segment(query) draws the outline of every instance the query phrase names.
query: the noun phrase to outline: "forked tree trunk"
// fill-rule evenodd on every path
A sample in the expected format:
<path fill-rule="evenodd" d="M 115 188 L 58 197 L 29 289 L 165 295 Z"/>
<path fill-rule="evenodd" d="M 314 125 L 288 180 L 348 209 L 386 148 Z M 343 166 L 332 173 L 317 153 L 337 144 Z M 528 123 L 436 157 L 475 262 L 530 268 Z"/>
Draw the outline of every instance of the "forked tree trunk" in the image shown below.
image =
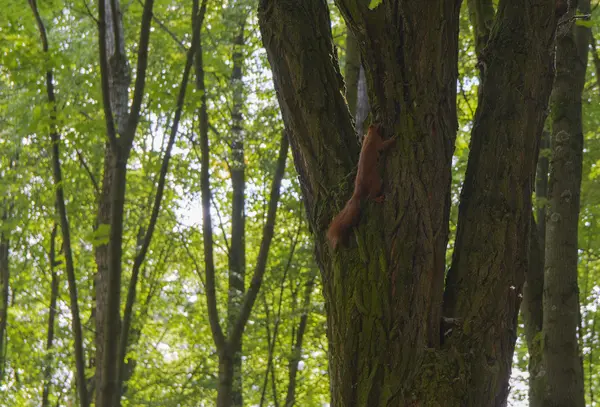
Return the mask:
<path fill-rule="evenodd" d="M 360 225 L 353 229 L 349 245 L 332 251 L 324 237 L 330 221 L 350 195 L 359 148 L 355 141 L 350 113 L 343 96 L 343 83 L 335 56 L 326 1 L 262 0 L 259 6 L 259 21 L 285 123 L 288 130 L 311 228 L 315 236 L 317 260 L 321 268 L 327 310 L 332 406 L 504 406 L 516 333 L 516 320 L 525 272 L 527 268 L 533 170 L 553 75 L 554 1 L 501 0 L 482 63 L 482 88 L 472 136 L 468 167 L 461 201 L 456 247 L 445 293 L 444 276 L 450 200 L 451 161 L 457 126 L 456 107 L 457 53 L 460 1 L 384 1 L 371 11 L 367 2 L 335 1 L 359 42 L 369 91 L 372 120 L 383 125 L 385 138 L 397 136 L 397 143 L 383 159 L 385 204 L 363 203 Z M 442 341 L 440 330 L 442 310 L 456 325 Z"/>
<path fill-rule="evenodd" d="M 124 222 L 124 208 L 126 192 L 127 165 L 139 120 L 145 85 L 149 38 L 152 14 L 153 0 L 146 0 L 143 7 L 138 48 L 135 84 L 131 105 L 129 105 L 129 87 L 131 76 L 125 48 L 122 19 L 119 0 L 98 0 L 98 31 L 102 100 L 108 142 L 106 147 L 102 191 L 99 201 L 96 223 L 97 230 L 109 236 L 106 246 L 98 247 L 95 254 L 98 273 L 95 280 L 96 290 L 96 307 L 95 311 L 96 325 L 96 407 L 119 407 L 121 394 L 119 348 L 121 329 L 121 289 Z"/>

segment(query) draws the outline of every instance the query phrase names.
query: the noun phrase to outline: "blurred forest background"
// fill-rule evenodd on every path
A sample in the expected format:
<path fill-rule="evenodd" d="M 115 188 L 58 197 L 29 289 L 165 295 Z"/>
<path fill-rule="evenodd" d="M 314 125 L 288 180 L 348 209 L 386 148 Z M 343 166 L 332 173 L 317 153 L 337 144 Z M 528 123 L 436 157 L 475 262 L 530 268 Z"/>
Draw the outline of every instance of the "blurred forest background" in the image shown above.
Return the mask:
<path fill-rule="evenodd" d="M 117 297 L 121 318 L 111 321 L 127 332 L 115 348 L 123 406 L 215 406 L 219 369 L 218 346 L 242 347 L 233 387 L 246 406 L 326 406 L 329 398 L 328 360 L 324 302 L 301 195 L 257 22 L 257 1 L 155 1 L 150 15 L 141 0 L 121 1 L 123 54 L 131 68 L 125 103 L 139 108 L 139 119 L 116 121 L 134 123 L 128 160 L 122 230 L 122 276 Z M 77 377 L 84 377 L 86 403 L 94 401 L 98 338 L 95 277 L 104 260 L 110 235 L 103 218 L 105 163 L 110 148 L 104 115 L 99 44 L 97 5 L 85 0 L 4 0 L 0 9 L 0 349 L 0 406 L 85 406 Z M 579 235 L 580 348 L 582 353 L 587 406 L 600 405 L 600 81 L 599 9 L 592 3 L 592 20 L 578 22 L 592 28 L 592 38 L 583 101 L 584 154 Z M 474 34 L 465 0 L 461 20 L 458 96 L 459 129 L 454 156 L 451 232 L 455 225 L 458 199 L 468 156 L 469 137 L 477 100 L 478 76 Z M 528 353 L 522 328 L 515 351 L 509 406 L 527 406 Z M 332 30 L 343 74 L 357 73 L 348 59 L 347 29 L 335 6 L 330 2 Z M 143 29 L 150 22 L 146 67 L 139 68 L 139 54 L 143 57 Z M 203 221 L 203 197 L 212 219 L 212 230 Z M 534 205 L 542 209 L 546 200 L 539 196 Z M 214 317 L 225 332 L 220 337 Z"/>

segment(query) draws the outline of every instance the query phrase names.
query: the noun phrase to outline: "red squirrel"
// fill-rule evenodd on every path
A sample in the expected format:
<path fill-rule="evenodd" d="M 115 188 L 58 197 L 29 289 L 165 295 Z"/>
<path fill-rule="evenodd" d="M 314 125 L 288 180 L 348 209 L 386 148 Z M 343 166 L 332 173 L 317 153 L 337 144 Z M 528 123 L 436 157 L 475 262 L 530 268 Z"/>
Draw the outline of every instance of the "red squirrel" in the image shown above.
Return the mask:
<path fill-rule="evenodd" d="M 379 153 L 390 147 L 395 141 L 395 139 L 382 140 L 379 125 L 370 125 L 366 136 L 363 141 L 359 158 L 358 167 L 353 194 L 344 207 L 332 221 L 327 232 L 327 237 L 334 250 L 340 241 L 344 241 L 347 237 L 352 227 L 358 222 L 359 218 L 362 200 L 365 198 L 370 198 L 377 202 L 383 202 L 384 196 L 382 193 L 382 181 L 378 169 L 378 161 Z"/>

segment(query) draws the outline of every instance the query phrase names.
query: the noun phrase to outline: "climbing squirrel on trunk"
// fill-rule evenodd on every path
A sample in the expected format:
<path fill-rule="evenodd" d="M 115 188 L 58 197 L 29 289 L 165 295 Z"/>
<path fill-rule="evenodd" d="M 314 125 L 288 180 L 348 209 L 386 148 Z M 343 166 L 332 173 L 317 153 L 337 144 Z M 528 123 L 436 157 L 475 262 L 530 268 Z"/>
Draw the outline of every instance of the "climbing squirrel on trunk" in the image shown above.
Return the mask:
<path fill-rule="evenodd" d="M 378 169 L 378 163 L 379 153 L 387 149 L 395 142 L 395 138 L 386 140 L 382 138 L 379 125 L 370 125 L 367 133 L 363 141 L 359 158 L 358 167 L 353 194 L 344 207 L 332 221 L 327 232 L 327 237 L 334 250 L 341 241 L 345 241 L 349 234 L 352 227 L 356 225 L 359 219 L 362 200 L 366 198 L 370 198 L 377 202 L 383 202 L 384 198 L 382 191 L 382 181 Z"/>

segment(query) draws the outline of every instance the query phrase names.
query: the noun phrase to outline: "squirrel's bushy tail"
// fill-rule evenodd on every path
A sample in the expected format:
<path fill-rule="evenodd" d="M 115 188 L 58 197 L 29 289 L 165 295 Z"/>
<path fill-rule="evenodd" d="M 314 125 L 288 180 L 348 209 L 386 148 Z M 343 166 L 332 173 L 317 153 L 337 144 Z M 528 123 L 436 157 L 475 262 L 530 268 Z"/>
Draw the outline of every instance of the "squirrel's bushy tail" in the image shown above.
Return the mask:
<path fill-rule="evenodd" d="M 361 206 L 360 198 L 355 195 L 353 195 L 336 217 L 332 220 L 327 233 L 327 237 L 334 249 L 336 248 L 340 241 L 345 240 L 350 230 L 350 228 L 356 224 L 359 218 L 360 212 L 360 204 Z"/>

